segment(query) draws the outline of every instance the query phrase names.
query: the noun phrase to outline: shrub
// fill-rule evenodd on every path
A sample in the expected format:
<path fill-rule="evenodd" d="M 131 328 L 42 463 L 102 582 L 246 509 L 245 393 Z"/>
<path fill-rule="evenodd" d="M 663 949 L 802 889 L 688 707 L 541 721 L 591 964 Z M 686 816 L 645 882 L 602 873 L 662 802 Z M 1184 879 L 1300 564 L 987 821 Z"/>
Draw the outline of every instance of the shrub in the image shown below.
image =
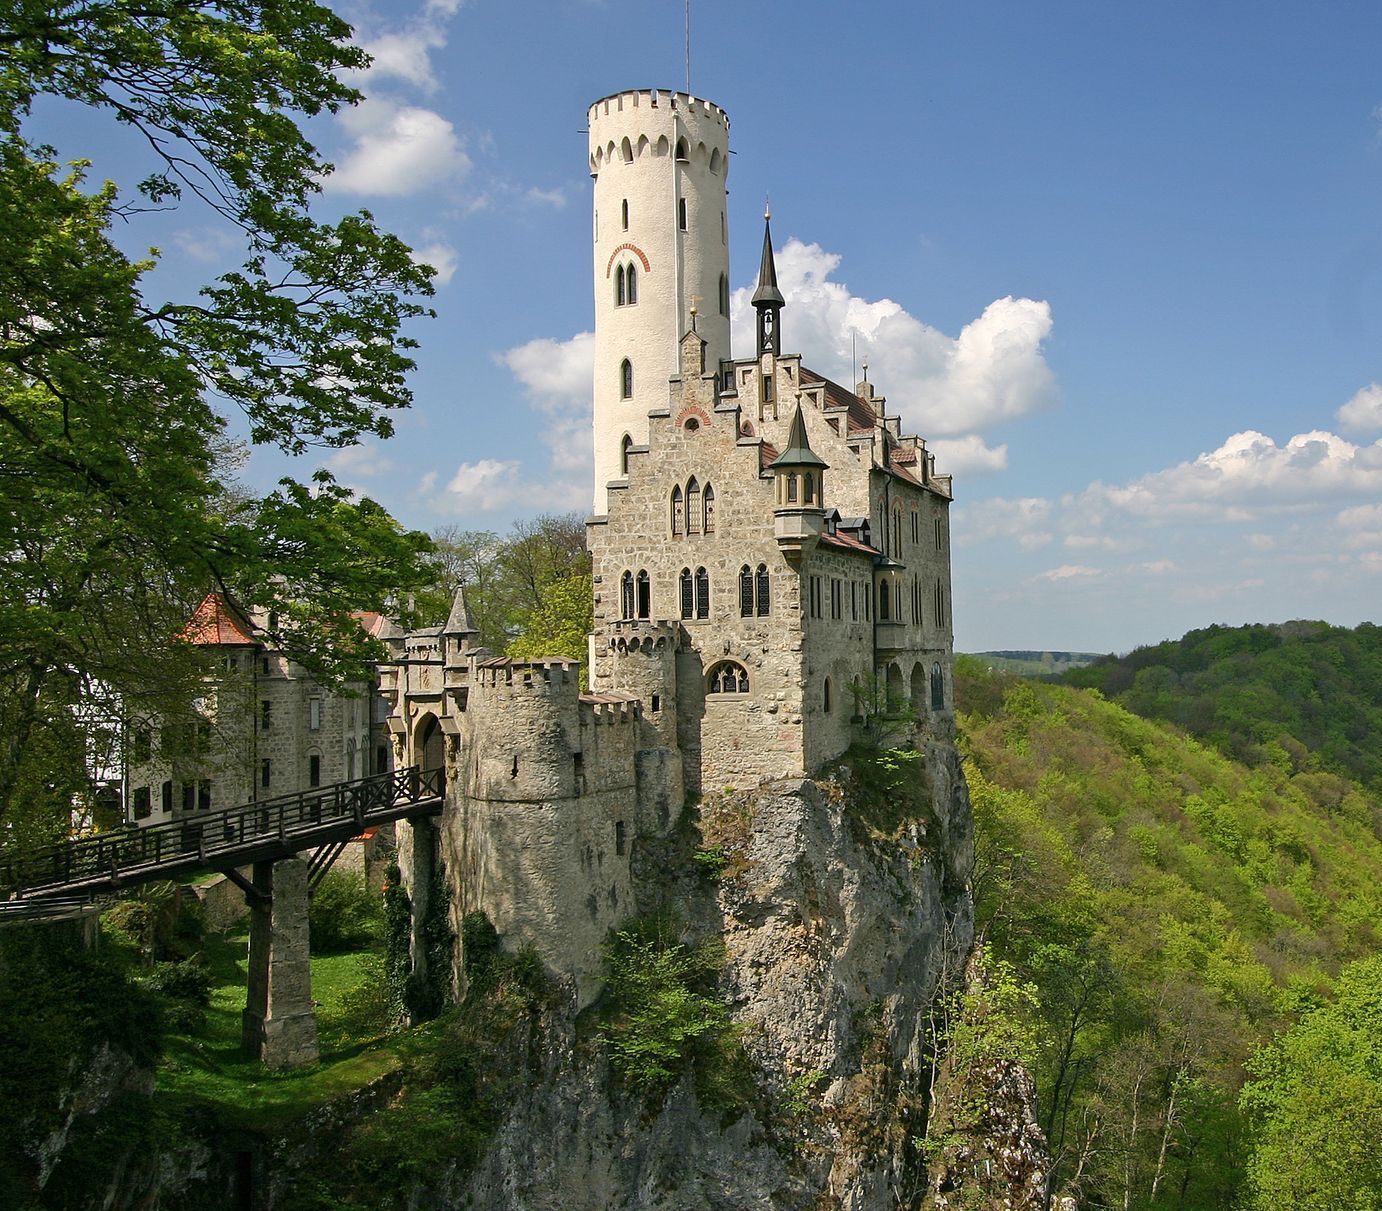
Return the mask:
<path fill-rule="evenodd" d="M 377 945 L 383 926 L 383 905 L 380 897 L 369 889 L 362 875 L 344 871 L 329 871 L 313 892 L 309 907 L 310 944 L 313 951 L 321 954 L 336 953 Z"/>
<path fill-rule="evenodd" d="M 164 1014 L 167 1025 L 172 1029 L 182 1031 L 195 1030 L 202 1024 L 211 1001 L 211 977 L 204 967 L 195 961 L 169 962 L 156 962 L 152 970 L 139 982 L 147 989 L 159 995 L 165 1000 Z"/>

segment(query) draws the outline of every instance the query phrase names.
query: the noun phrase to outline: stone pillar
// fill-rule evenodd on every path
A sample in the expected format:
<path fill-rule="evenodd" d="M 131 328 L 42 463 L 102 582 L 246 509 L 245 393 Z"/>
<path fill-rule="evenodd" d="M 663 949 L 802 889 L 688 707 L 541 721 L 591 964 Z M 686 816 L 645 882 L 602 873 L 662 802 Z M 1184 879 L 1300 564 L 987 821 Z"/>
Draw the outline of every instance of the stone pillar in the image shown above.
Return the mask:
<path fill-rule="evenodd" d="M 243 1039 L 245 1048 L 272 1069 L 315 1063 L 319 1056 L 317 1028 L 312 1004 L 308 920 L 308 865 L 303 859 L 294 858 L 273 862 L 257 862 L 253 868 L 253 883 L 258 895 L 251 897 L 248 993 L 243 1019 Z"/>
<path fill-rule="evenodd" d="M 411 926 L 410 948 L 412 961 L 412 973 L 416 982 L 421 983 L 428 974 L 428 948 L 424 925 L 429 906 L 434 876 L 437 836 L 430 819 L 422 818 L 410 822 L 408 854 L 410 874 Z"/>

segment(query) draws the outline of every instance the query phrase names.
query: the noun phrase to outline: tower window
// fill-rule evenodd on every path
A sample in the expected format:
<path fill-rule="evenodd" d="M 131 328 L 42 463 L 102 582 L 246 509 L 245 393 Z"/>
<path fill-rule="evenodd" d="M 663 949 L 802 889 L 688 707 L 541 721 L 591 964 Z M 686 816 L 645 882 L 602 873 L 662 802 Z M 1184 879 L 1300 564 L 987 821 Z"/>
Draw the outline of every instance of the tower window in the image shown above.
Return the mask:
<path fill-rule="evenodd" d="M 721 274 L 719 278 L 719 306 L 721 316 L 729 317 L 729 289 L 727 275 Z"/>
<path fill-rule="evenodd" d="M 753 574 L 749 566 L 746 564 L 741 567 L 740 574 L 740 611 L 742 617 L 751 617 L 754 613 L 754 587 Z"/>
<path fill-rule="evenodd" d="M 620 385 L 621 399 L 631 399 L 633 395 L 633 368 L 630 359 L 624 359 L 620 366 Z"/>
<path fill-rule="evenodd" d="M 707 534 L 715 533 L 715 494 L 712 485 L 706 484 L 703 494 L 703 532 Z"/>
<path fill-rule="evenodd" d="M 625 137 L 622 142 L 621 149 L 622 159 L 626 162 L 632 162 L 634 158 L 633 148 L 629 138 Z"/>
<path fill-rule="evenodd" d="M 890 595 L 888 581 L 885 579 L 880 581 L 878 588 L 879 602 L 879 621 L 890 621 Z"/>
<path fill-rule="evenodd" d="M 942 670 L 939 662 L 935 662 L 932 667 L 930 680 L 931 696 L 931 710 L 936 711 L 943 710 L 945 705 L 944 694 L 944 683 Z"/>
<path fill-rule="evenodd" d="M 685 532 L 685 521 L 683 493 L 680 484 L 673 487 L 671 498 L 671 527 L 673 536 L 682 536 Z"/>
<path fill-rule="evenodd" d="M 637 272 L 634 264 L 627 265 L 626 278 L 626 300 L 628 305 L 633 305 L 637 303 Z"/>
<path fill-rule="evenodd" d="M 309 786 L 314 788 L 320 786 L 321 780 L 321 756 L 314 754 L 309 756 L 309 763 L 308 780 Z"/>
<path fill-rule="evenodd" d="M 699 533 L 701 523 L 701 491 L 696 478 L 692 477 L 688 482 L 686 496 L 687 520 L 687 527 L 688 533 Z"/>
<path fill-rule="evenodd" d="M 679 162 L 687 162 L 689 158 L 687 152 L 687 145 L 685 139 L 681 138 L 676 142 L 675 159 Z"/>
<path fill-rule="evenodd" d="M 270 759 L 266 758 L 261 761 L 260 782 L 261 787 L 266 789 L 270 788 L 272 779 L 272 764 Z"/>
<path fill-rule="evenodd" d="M 637 617 L 641 619 L 648 619 L 650 615 L 650 580 L 646 570 L 641 569 L 637 575 L 636 584 L 637 606 Z"/>
<path fill-rule="evenodd" d="M 681 231 L 688 231 L 688 220 L 686 198 L 678 199 L 678 225 Z"/>
<path fill-rule="evenodd" d="M 831 682 L 829 677 L 826 677 L 823 685 L 823 709 L 824 713 L 829 714 L 832 708 L 831 695 Z"/>
<path fill-rule="evenodd" d="M 627 199 L 623 199 L 621 206 L 622 224 L 623 230 L 627 231 L 629 227 L 629 204 Z"/>
<path fill-rule="evenodd" d="M 756 572 L 746 564 L 740 568 L 740 611 L 742 617 L 767 616 L 770 611 L 770 587 L 769 574 L 766 564 L 759 563 Z"/>
<path fill-rule="evenodd" d="M 701 567 L 696 570 L 695 578 L 696 598 L 696 618 L 701 619 L 707 619 L 709 615 L 709 599 L 710 595 L 708 576 L 705 567 Z"/>
<path fill-rule="evenodd" d="M 621 265 L 616 268 L 615 275 L 615 302 L 616 306 L 623 306 L 626 302 L 626 291 L 625 272 L 624 267 Z"/>
<path fill-rule="evenodd" d="M 815 483 L 813 473 L 807 472 L 804 476 L 804 503 L 810 505 L 815 503 Z"/>
<path fill-rule="evenodd" d="M 689 568 L 682 568 L 679 579 L 680 615 L 682 619 L 689 619 L 693 617 L 694 602 L 692 574 Z"/>
<path fill-rule="evenodd" d="M 270 730 L 272 725 L 272 702 L 264 699 L 261 703 L 261 730 L 266 731 Z"/>
<path fill-rule="evenodd" d="M 733 661 L 722 661 L 711 668 L 707 680 L 707 693 L 712 694 L 747 694 L 749 690 L 749 681 L 747 673 L 743 666 Z"/>
<path fill-rule="evenodd" d="M 756 613 L 760 616 L 768 616 L 770 608 L 770 593 L 769 574 L 766 564 L 760 563 L 755 574 L 756 592 Z"/>
<path fill-rule="evenodd" d="M 625 619 L 633 619 L 635 612 L 635 593 L 634 578 L 632 572 L 626 570 L 623 575 L 621 583 L 621 617 Z"/>
<path fill-rule="evenodd" d="M 627 476 L 629 469 L 629 454 L 633 444 L 633 440 L 629 434 L 625 434 L 621 442 L 620 467 L 622 475 Z"/>

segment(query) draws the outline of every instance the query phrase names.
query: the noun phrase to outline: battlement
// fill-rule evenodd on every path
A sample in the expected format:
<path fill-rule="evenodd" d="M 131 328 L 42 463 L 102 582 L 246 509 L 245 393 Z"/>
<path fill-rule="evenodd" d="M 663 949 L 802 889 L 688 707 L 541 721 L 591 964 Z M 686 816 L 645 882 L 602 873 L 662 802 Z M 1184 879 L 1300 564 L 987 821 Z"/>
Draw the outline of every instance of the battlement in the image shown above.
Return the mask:
<path fill-rule="evenodd" d="M 694 164 L 718 176 L 728 173 L 728 120 L 723 110 L 715 104 L 686 94 L 655 90 L 643 90 L 616 94 L 595 103 L 589 110 L 590 173 L 597 177 L 604 166 L 633 162 L 646 156 L 663 157 L 683 164 Z"/>
<path fill-rule="evenodd" d="M 663 115 L 674 112 L 697 116 L 703 115 L 728 130 L 729 120 L 724 110 L 715 103 L 682 91 L 654 89 L 633 89 L 608 95 L 593 102 L 588 109 L 588 122 L 592 130 L 600 118 L 638 110 L 655 113 L 660 110 Z"/>
<path fill-rule="evenodd" d="M 580 695 L 581 719 L 582 725 L 591 724 L 625 725 L 637 722 L 642 716 L 642 701 L 635 696 L 616 692 L 590 693 Z"/>
<path fill-rule="evenodd" d="M 477 664 L 477 685 L 483 689 L 529 689 L 541 692 L 561 693 L 565 689 L 574 688 L 578 690 L 580 661 L 557 657 L 528 660 L 514 660 L 505 656 L 482 661 Z"/>
<path fill-rule="evenodd" d="M 618 655 L 639 654 L 647 655 L 667 651 L 675 652 L 680 643 L 681 631 L 679 624 L 664 621 L 634 620 L 625 619 L 610 622 L 606 628 L 608 650 Z"/>

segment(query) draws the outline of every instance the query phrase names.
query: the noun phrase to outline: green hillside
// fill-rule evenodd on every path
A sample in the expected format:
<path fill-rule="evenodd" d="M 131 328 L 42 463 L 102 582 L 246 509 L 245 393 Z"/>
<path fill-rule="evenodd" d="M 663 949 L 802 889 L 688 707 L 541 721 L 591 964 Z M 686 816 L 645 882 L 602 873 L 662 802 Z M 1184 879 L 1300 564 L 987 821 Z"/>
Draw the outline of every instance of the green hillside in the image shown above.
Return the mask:
<path fill-rule="evenodd" d="M 1305 1049 L 1286 1046 L 1322 1012 L 1342 968 L 1382 997 L 1381 964 L 1344 966 L 1377 954 L 1382 933 L 1382 799 L 1269 733 L 1277 725 L 1240 717 L 1265 761 L 1250 767 L 1168 725 L 1140 718 L 1095 692 L 992 673 L 971 657 L 957 661 L 958 701 L 976 822 L 975 889 L 980 923 L 994 951 L 1039 991 L 1043 1048 L 1037 1074 L 1041 1120 L 1058 1158 L 1057 1188 L 1072 1186 L 1086 1207 L 1382 1207 L 1382 1187 L 1368 1193 L 1369 1171 L 1333 1143 L 1382 1135 L 1382 1015 L 1354 1044 L 1378 1069 L 1360 1078 L 1373 1103 L 1351 1088 L 1343 1104 L 1363 1107 L 1348 1132 L 1328 1119 L 1338 1099 L 1323 1095 L 1304 1111 L 1280 1090 L 1292 1090 Z M 1293 1169 L 1290 1201 L 1272 1185 L 1275 1140 L 1317 1138 L 1312 1155 L 1332 1166 L 1343 1185 L 1313 1184 L 1301 1169 Z M 1289 1119 L 1296 1111 L 1316 1117 L 1317 1137 Z M 1259 1078 L 1239 1108 L 1246 1066 Z"/>
<path fill-rule="evenodd" d="M 1320 622 L 1296 621 L 1282 624 L 1233 627 L 1215 626 L 1066 673 L 1066 683 L 1095 688 L 1141 716 L 1170 721 L 1249 765 L 1281 760 L 1282 750 L 1297 767 L 1330 769 L 1382 789 L 1382 628 L 1368 623 L 1351 630 Z"/>

